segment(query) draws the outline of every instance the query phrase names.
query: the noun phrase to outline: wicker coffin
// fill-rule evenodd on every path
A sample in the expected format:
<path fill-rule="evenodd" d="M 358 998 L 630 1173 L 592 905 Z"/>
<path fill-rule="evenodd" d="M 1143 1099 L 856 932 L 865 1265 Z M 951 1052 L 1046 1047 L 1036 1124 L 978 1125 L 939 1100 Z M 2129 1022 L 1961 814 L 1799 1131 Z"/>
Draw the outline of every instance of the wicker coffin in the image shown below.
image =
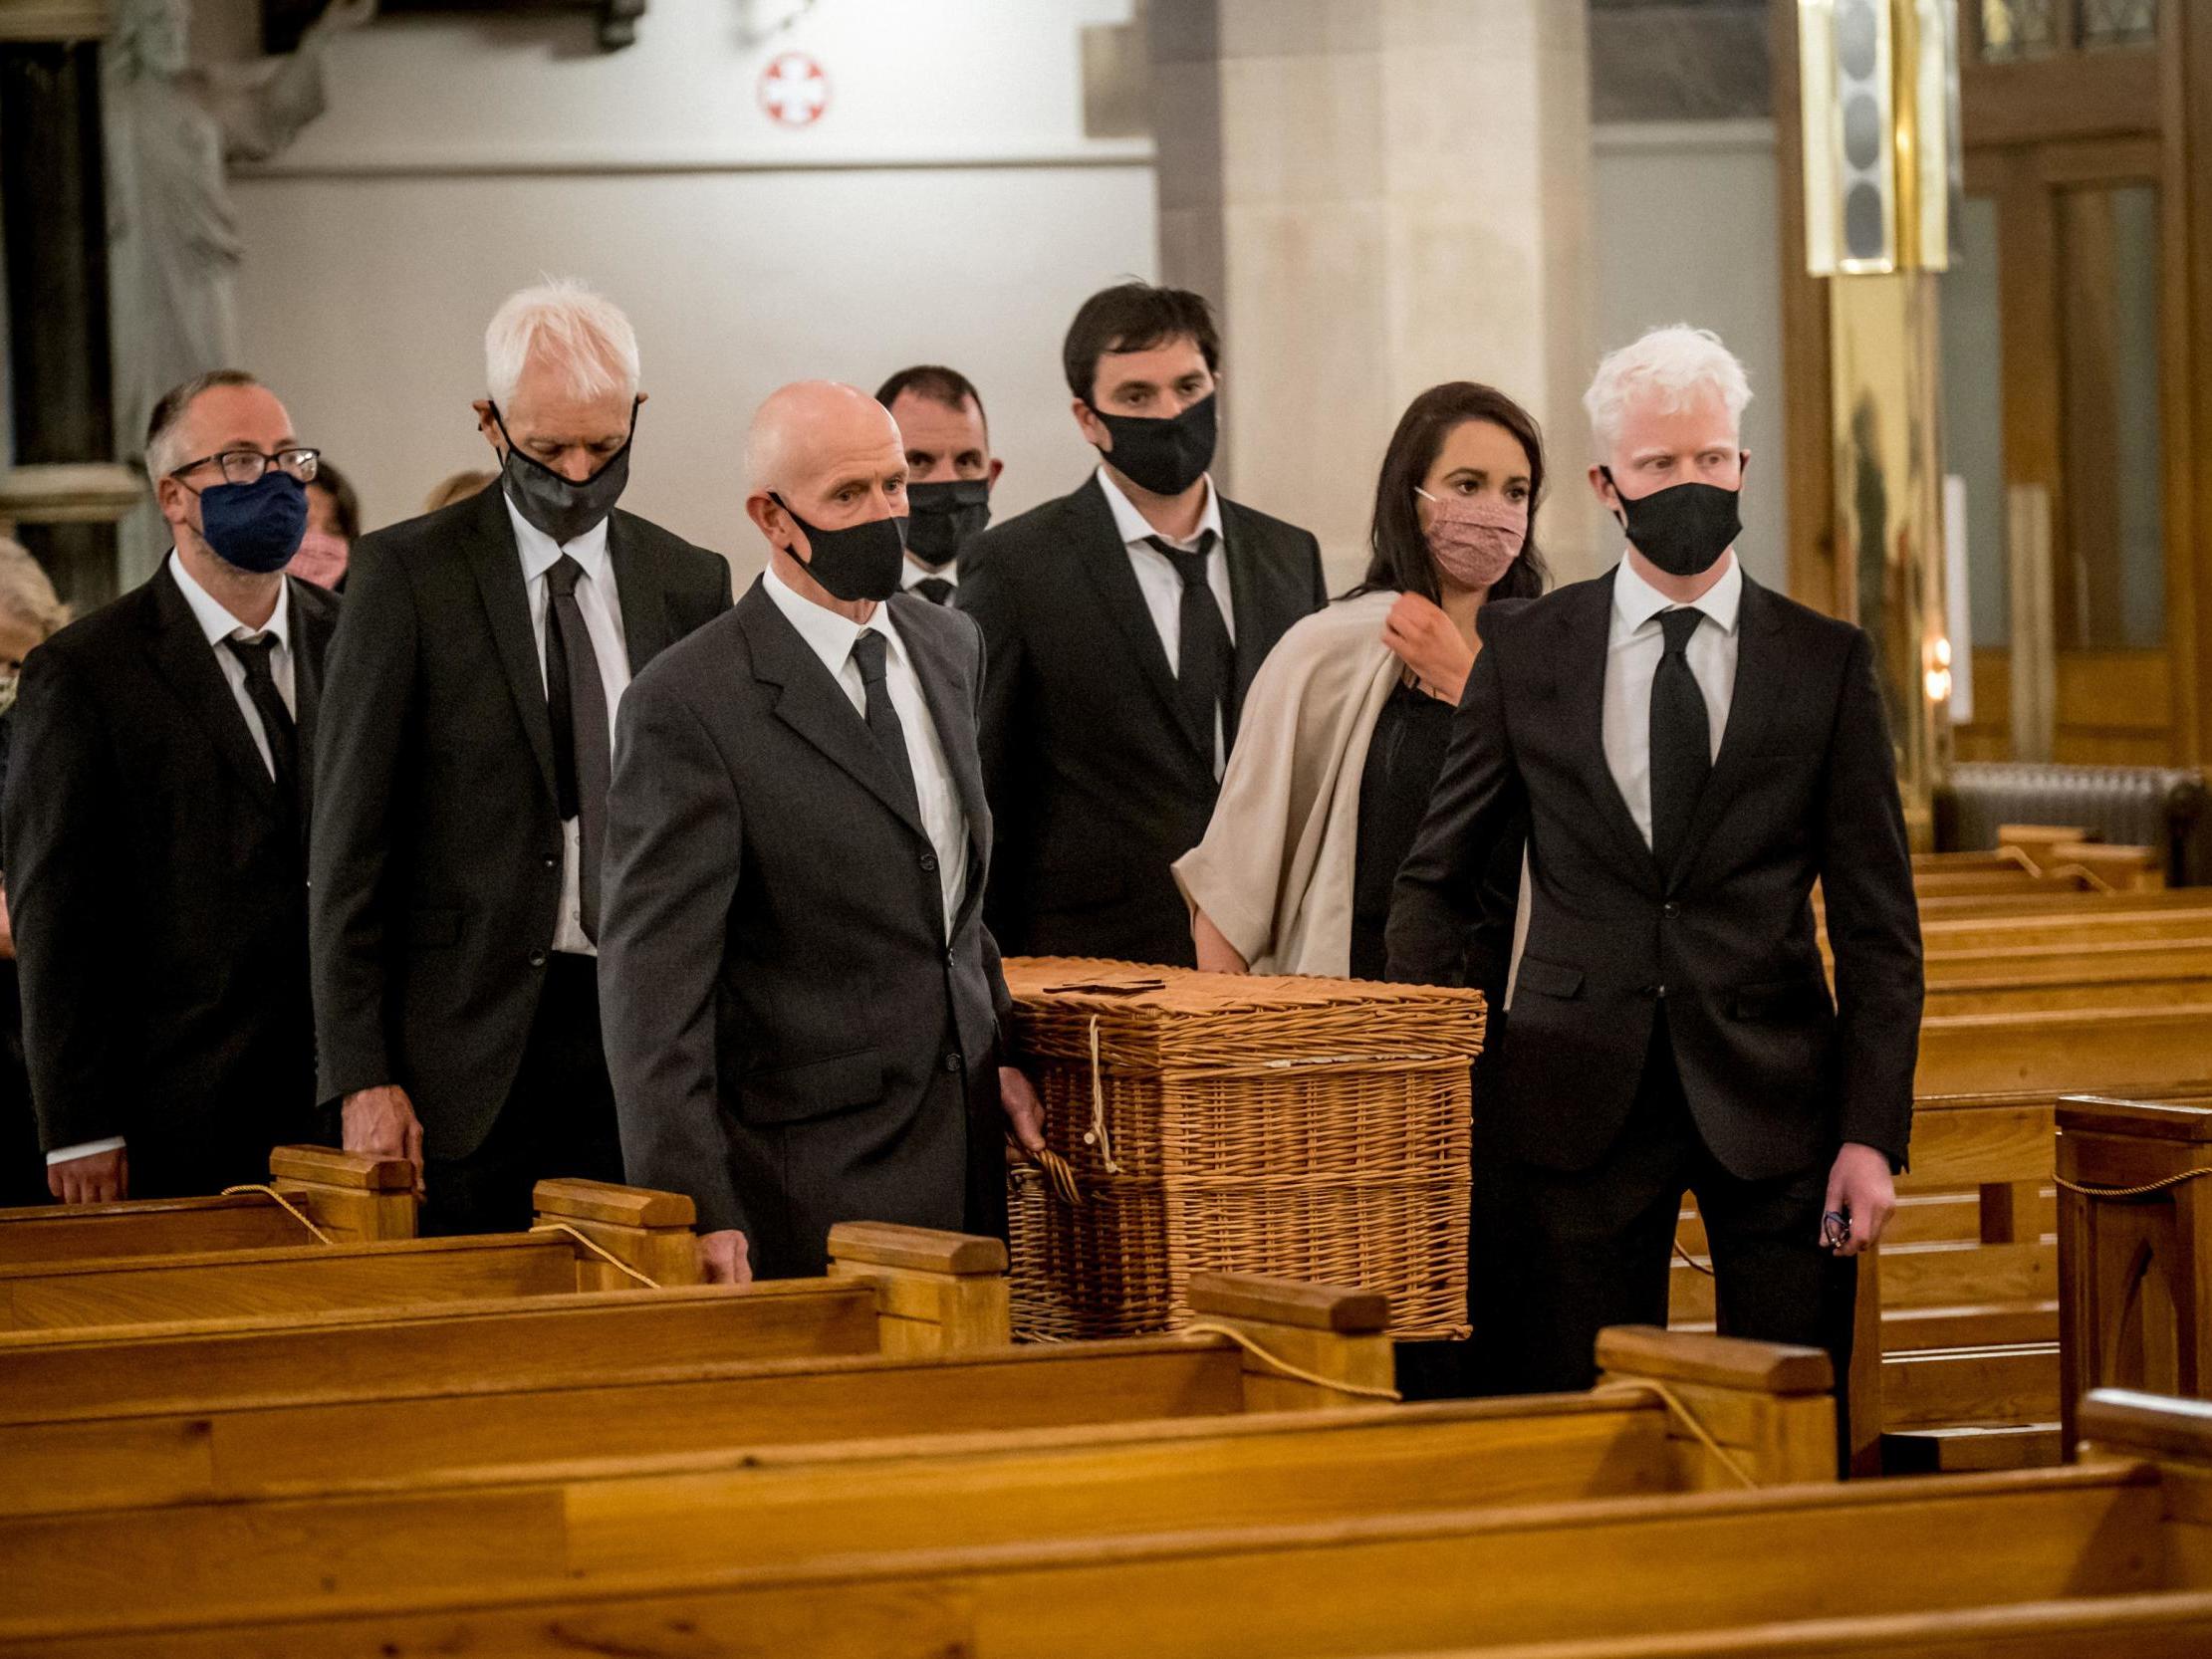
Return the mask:
<path fill-rule="evenodd" d="M 1298 977 L 1240 977 L 1082 959 L 1012 958 L 1004 966 L 1017 1009 L 1014 1049 L 1045 1099 L 1049 1142 L 1073 1167 L 1076 1203 L 1034 1169 L 1017 1170 L 1011 1195 L 1014 1330 L 1044 1340 L 1166 1330 L 1190 1317 L 1184 1290 L 1195 1270 L 1255 1273 L 1387 1292 L 1395 1336 L 1465 1334 L 1471 1063 L 1482 1047 L 1486 1016 L 1480 992 Z"/>

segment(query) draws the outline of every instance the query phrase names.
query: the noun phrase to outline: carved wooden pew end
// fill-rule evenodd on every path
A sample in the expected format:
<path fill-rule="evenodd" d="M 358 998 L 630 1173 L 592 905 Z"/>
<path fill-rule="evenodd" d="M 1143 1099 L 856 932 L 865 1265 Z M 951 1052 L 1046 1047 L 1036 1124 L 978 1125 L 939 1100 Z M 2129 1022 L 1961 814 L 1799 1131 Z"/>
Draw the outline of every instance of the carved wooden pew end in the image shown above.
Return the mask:
<path fill-rule="evenodd" d="M 833 1227 L 828 1242 L 828 1277 L 872 1283 L 877 1295 L 879 1347 L 886 1356 L 961 1351 L 1011 1342 L 1007 1250 L 1002 1240 L 883 1223 L 847 1222 Z"/>
<path fill-rule="evenodd" d="M 1668 1409 L 1670 1437 L 1681 1460 L 1684 1490 L 1733 1490 L 1747 1484 L 1766 1486 L 1835 1480 L 1838 1458 L 1834 1373 L 1828 1354 L 1820 1349 L 1669 1331 L 1647 1326 L 1619 1326 L 1600 1331 L 1597 1348 L 1600 1390 L 1639 1388 L 1658 1397 Z"/>
<path fill-rule="evenodd" d="M 700 1279 L 694 1231 L 695 1205 L 686 1195 L 581 1179 L 554 1179 L 538 1182 L 532 1195 L 537 1222 L 532 1231 L 552 1232 L 584 1241 L 578 1248 L 578 1291 L 627 1290 L 645 1284 L 659 1288 L 695 1285 Z"/>
<path fill-rule="evenodd" d="M 1191 1276 L 1187 1295 L 1198 1330 L 1211 1327 L 1234 1333 L 1246 1347 L 1243 1369 L 1244 1404 L 1247 1411 L 1324 1409 L 1372 1404 L 1394 1399 L 1394 1348 L 1388 1336 L 1389 1303 L 1381 1293 L 1276 1280 L 1258 1276 L 1200 1272 Z"/>
<path fill-rule="evenodd" d="M 299 1208 L 334 1244 L 412 1239 L 416 1234 L 416 1208 L 412 1167 L 405 1161 L 312 1145 L 289 1145 L 272 1148 L 270 1159 L 270 1186 L 287 1201 Z"/>

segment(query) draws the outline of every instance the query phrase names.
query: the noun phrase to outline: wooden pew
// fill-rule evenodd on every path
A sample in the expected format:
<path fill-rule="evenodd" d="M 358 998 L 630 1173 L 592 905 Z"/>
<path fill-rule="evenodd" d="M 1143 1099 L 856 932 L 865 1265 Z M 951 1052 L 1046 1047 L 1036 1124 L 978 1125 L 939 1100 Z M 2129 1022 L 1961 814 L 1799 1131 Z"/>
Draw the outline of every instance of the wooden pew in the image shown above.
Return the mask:
<path fill-rule="evenodd" d="M 580 1291 L 690 1284 L 697 1280 L 692 1202 L 682 1195 L 584 1181 L 539 1182 L 534 1194 L 538 1223 L 529 1233 L 436 1239 L 291 1245 L 193 1254 L 35 1261 L 0 1267 L 0 1331 L 109 1326 L 456 1301 L 572 1295 Z"/>
<path fill-rule="evenodd" d="M 132 1201 L 97 1205 L 0 1208 L 0 1270 L 92 1259 L 298 1247 L 320 1232 L 328 1242 L 352 1244 L 414 1238 L 416 1220 L 411 1167 L 404 1162 L 314 1146 L 274 1147 L 269 1184 L 299 1215 L 263 1193 Z"/>
<path fill-rule="evenodd" d="M 2092 1388 L 2116 1387 L 2195 1397 L 2212 1396 L 2212 1094 L 2166 1102 L 2070 1095 L 2057 1108 L 2062 1384 L 2059 1402 L 2071 1436 L 2078 1401 Z"/>
<path fill-rule="evenodd" d="M 726 1448 L 646 1470 L 614 1461 L 505 1472 L 475 1483 L 396 1478 L 343 1494 L 0 1519 L 0 1557 L 18 1584 L 12 1616 L 61 1618 L 86 1608 L 137 1616 L 256 1604 L 377 1587 L 495 1586 L 542 1575 L 551 1560 L 573 1581 L 632 1571 L 710 1570 L 727 1562 L 737 1537 L 754 1566 L 863 1549 L 922 1548 L 957 1540 L 965 1545 L 1144 1534 L 1171 1515 L 1180 1527 L 1226 1527 L 1738 1488 L 1738 1471 L 1761 1484 L 1834 1481 L 1835 1442 L 1828 1359 L 1818 1351 L 1629 1329 L 1603 1332 L 1598 1353 L 1605 1378 L 1594 1393 L 1391 1408 L 1151 1419 L 1055 1429 Z M 1676 1408 L 1717 1434 L 1721 1458 L 1696 1439 Z"/>
<path fill-rule="evenodd" d="M 579 1585 L 553 1555 L 539 1577 L 476 1587 L 414 1586 L 398 1580 L 240 1611 L 212 1606 L 144 1617 L 105 1608 L 0 1623 L 0 1655 L 15 1656 L 391 1656 L 437 1652 L 933 1656 L 972 1659 L 1288 1658 L 1545 1642 L 1743 1633 L 1747 1654 L 1826 1619 L 1953 1615 L 2050 1603 L 2094 1612 L 2103 1598 L 2176 1596 L 2212 1588 L 2212 1523 L 2203 1499 L 2212 1473 L 2212 1408 L 2121 1395 L 2089 1401 L 2082 1420 L 2095 1460 L 2078 1467 L 1992 1475 L 1281 1523 L 1143 1534 L 965 1545 L 965 1506 L 939 1505 L 920 1547 L 873 1549 L 865 1536 L 837 1540 L 833 1553 L 796 1563 L 747 1561 L 751 1528 L 733 1529 L 715 1568 L 635 1570 Z"/>

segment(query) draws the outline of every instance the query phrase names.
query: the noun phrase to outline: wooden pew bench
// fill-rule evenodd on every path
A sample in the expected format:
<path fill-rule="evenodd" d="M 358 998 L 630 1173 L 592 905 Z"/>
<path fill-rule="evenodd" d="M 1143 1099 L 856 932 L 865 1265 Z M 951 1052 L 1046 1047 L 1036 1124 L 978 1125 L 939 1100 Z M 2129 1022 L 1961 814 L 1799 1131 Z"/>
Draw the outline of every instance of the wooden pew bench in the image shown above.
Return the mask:
<path fill-rule="evenodd" d="M 643 1470 L 614 1460 L 499 1472 L 475 1481 L 389 1476 L 364 1489 L 306 1497 L 0 1518 L 0 1559 L 16 1582 L 11 1616 L 58 1619 L 88 1609 L 143 1615 L 241 1607 L 378 1587 L 497 1587 L 549 1573 L 579 1582 L 630 1571 L 712 1570 L 741 1555 L 757 1567 L 844 1552 L 1128 1536 L 1159 1527 L 1231 1527 L 1736 1488 L 1740 1480 L 1678 1417 L 1670 1398 L 1715 1436 L 1741 1473 L 1763 1484 L 1833 1481 L 1835 1458 L 1830 1366 L 1820 1351 L 1618 1329 L 1599 1338 L 1604 1380 L 1595 1393 L 1359 1410 L 1189 1416 L 975 1434 L 915 1433 L 928 1419 L 878 1424 L 891 1437 L 819 1444 L 731 1445 Z M 1052 1366 L 1030 1366 L 1027 1381 L 1049 1392 Z M 1347 1340 L 1384 1345 L 1381 1325 Z"/>
<path fill-rule="evenodd" d="M 314 1239 L 311 1227 L 333 1242 L 352 1244 L 414 1238 L 416 1219 L 411 1167 L 406 1163 L 310 1145 L 273 1148 L 269 1185 L 300 1213 L 296 1216 L 267 1194 L 247 1193 L 75 1206 L 53 1205 L 0 1209 L 0 1270 L 80 1260 L 296 1247 Z"/>
<path fill-rule="evenodd" d="M 963 1544 L 963 1506 L 943 1505 L 922 1548 L 877 1550 L 830 1540 L 832 1552 L 799 1563 L 746 1561 L 742 1529 L 713 1569 L 642 1569 L 581 1584 L 544 1576 L 488 1586 L 415 1586 L 399 1581 L 238 1611 L 208 1606 L 169 1616 L 97 1608 L 0 1624 L 0 1656 L 193 1659 L 312 1653 L 335 1659 L 436 1652 L 820 1655 L 985 1659 L 1279 1659 L 1563 1641 L 1742 1633 L 1746 1654 L 1817 1620 L 1949 1615 L 2046 1603 L 2098 1612 L 2101 1597 L 2157 1597 L 2212 1588 L 2212 1408 L 2102 1395 L 2085 1405 L 2084 1429 L 2099 1456 L 2082 1467 L 1900 1482 L 1606 1500 L 977 1545 Z"/>

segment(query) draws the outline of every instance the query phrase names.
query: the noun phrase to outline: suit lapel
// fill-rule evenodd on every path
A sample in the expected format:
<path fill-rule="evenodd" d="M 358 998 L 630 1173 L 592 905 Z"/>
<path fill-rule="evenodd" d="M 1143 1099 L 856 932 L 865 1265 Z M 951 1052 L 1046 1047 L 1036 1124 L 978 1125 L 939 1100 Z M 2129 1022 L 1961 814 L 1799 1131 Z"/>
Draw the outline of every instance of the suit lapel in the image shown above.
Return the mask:
<path fill-rule="evenodd" d="M 968 830 L 971 871 L 987 870 L 990 851 L 990 815 L 974 737 L 975 721 L 972 699 L 962 697 L 960 669 L 946 642 L 937 637 L 939 630 L 926 625 L 906 627 L 903 619 L 928 600 L 902 595 L 889 601 L 894 622 L 914 668 L 961 802 Z M 964 896 L 963 909 L 981 898 L 981 882 L 970 879 Z"/>
<path fill-rule="evenodd" d="M 504 668 L 521 722 L 540 766 L 549 798 L 556 795 L 552 732 L 544 682 L 519 555 L 508 519 L 503 491 L 493 487 L 480 493 L 478 518 L 466 548 L 497 653 Z"/>
<path fill-rule="evenodd" d="M 1758 752 L 1787 668 L 1782 636 L 1784 613 L 1771 595 L 1746 576 L 1743 582 L 1739 618 L 1737 659 L 1728 720 L 1717 759 L 1699 795 L 1674 876 L 1678 878 L 1693 862 L 1727 805 L 1741 787 L 1749 756 Z"/>
<path fill-rule="evenodd" d="M 165 560 L 147 585 L 155 621 L 151 652 L 157 671 L 211 737 L 215 747 L 264 811 L 274 811 L 278 803 L 274 783 L 226 677 Z"/>
<path fill-rule="evenodd" d="M 1656 885 L 1657 873 L 1650 847 L 1637 826 L 1606 760 L 1603 736 L 1604 690 L 1609 654 L 1612 585 L 1609 577 L 1583 584 L 1573 607 L 1561 615 L 1563 634 L 1555 660 L 1555 670 L 1565 681 L 1564 697 L 1588 795 L 1617 840 L 1623 856 L 1644 883 Z"/>
<path fill-rule="evenodd" d="M 900 780 L 842 687 L 757 582 L 737 605 L 748 638 L 755 678 L 780 688 L 774 711 L 787 724 L 872 794 L 902 822 L 927 838 L 915 804 L 905 799 Z"/>
<path fill-rule="evenodd" d="M 1264 580 L 1262 560 L 1256 543 L 1257 531 L 1236 505 L 1223 498 L 1220 502 L 1224 551 L 1230 578 L 1234 634 L 1236 702 L 1240 705 L 1267 654 L 1268 630 L 1261 603 Z"/>
<path fill-rule="evenodd" d="M 1066 501 L 1070 538 L 1078 559 L 1102 605 L 1124 638 L 1133 659 L 1173 728 L 1211 766 L 1213 743 L 1210 731 L 1201 738 L 1192 728 L 1164 648 L 1129 560 L 1125 544 L 1104 494 L 1104 486 L 1097 478 Z"/>
<path fill-rule="evenodd" d="M 616 588 L 630 673 L 633 678 L 670 642 L 671 630 L 667 618 L 665 590 L 648 555 L 638 546 L 624 514 L 614 513 L 609 521 L 609 557 Z"/>
<path fill-rule="evenodd" d="M 293 590 L 288 596 L 293 624 L 292 657 L 294 680 L 296 751 L 300 758 L 299 783 L 301 823 L 304 827 L 312 817 L 314 739 L 319 715 L 322 661 L 331 631 L 318 616 L 312 616 L 302 597 L 307 586 L 289 578 Z"/>

